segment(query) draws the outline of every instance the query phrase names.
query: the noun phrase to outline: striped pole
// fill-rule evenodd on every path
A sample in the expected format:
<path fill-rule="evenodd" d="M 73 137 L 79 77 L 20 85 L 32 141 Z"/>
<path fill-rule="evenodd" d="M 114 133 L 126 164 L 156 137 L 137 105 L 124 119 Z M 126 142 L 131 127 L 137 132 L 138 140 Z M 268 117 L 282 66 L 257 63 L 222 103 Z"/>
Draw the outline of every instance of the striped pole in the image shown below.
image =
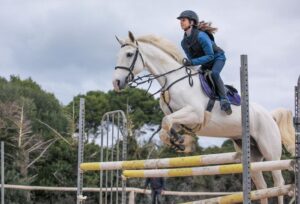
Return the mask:
<path fill-rule="evenodd" d="M 207 155 L 203 155 L 184 157 L 168 158 L 160 159 L 140 160 L 126 161 L 106 162 L 102 162 L 82 163 L 80 166 L 81 170 L 86 171 L 114 170 L 121 169 L 125 170 L 128 169 L 152 169 L 161 168 L 184 167 L 201 166 L 221 164 L 237 163 L 241 163 L 241 154 L 234 152 L 230 153 L 213 154 Z"/>
<path fill-rule="evenodd" d="M 264 189 L 253 191 L 250 194 L 250 199 L 253 200 L 259 200 L 264 198 L 275 197 L 284 195 L 288 195 L 287 194 L 291 196 L 293 193 L 294 185 L 286 185 L 278 187 Z M 219 197 L 208 199 L 197 201 L 182 203 L 183 204 L 212 204 L 210 203 L 219 204 L 223 204 L 242 203 L 243 201 L 243 192 L 239 192 L 231 195 Z"/>
<path fill-rule="evenodd" d="M 243 173 L 243 164 L 228 164 L 230 165 L 208 166 L 203 167 L 181 168 L 168 169 L 134 170 L 124 170 L 122 175 L 128 178 L 137 178 L 158 177 L 182 177 L 189 176 L 212 175 L 218 175 L 238 173 Z M 280 160 L 278 161 L 268 161 L 251 163 L 250 168 L 251 171 L 265 171 L 282 170 L 286 169 L 289 170 L 293 170 L 294 165 L 293 164 L 293 160 Z"/>

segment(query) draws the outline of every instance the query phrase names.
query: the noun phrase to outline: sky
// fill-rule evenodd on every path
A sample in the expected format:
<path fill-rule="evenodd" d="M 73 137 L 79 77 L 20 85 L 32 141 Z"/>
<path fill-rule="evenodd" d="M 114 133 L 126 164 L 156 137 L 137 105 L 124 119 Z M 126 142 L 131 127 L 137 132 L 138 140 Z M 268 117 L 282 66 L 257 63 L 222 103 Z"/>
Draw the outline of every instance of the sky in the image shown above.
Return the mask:
<path fill-rule="evenodd" d="M 144 124 L 140 131 L 135 134 L 138 144 L 143 145 L 147 144 L 148 143 L 150 138 L 153 138 L 150 140 L 157 145 L 161 145 L 163 143 L 162 142 L 159 137 L 159 133 L 157 133 L 152 137 L 152 136 L 155 130 L 156 131 L 159 125 Z M 119 128 L 116 126 L 112 126 L 112 124 L 111 124 L 107 126 L 109 130 L 107 135 L 103 137 L 103 142 L 101 142 L 101 137 L 98 137 L 94 135 L 89 135 L 88 139 L 90 143 L 94 143 L 99 145 L 103 144 L 106 146 L 111 146 L 113 142 L 117 141 Z M 220 138 L 204 137 L 203 136 L 198 140 L 198 144 L 202 147 L 205 148 L 217 146 L 217 147 L 221 147 L 225 140 L 228 140 L 224 138 Z M 121 133 L 119 131 L 119 137 L 121 137 Z M 111 139 L 113 136 L 114 140 L 112 141 Z M 108 142 L 107 138 L 109 138 Z M 114 131 L 111 130 L 114 129 Z"/>
<path fill-rule="evenodd" d="M 189 9 L 197 12 L 201 20 L 210 21 L 219 29 L 215 36 L 217 44 L 226 51 L 227 62 L 221 74 L 225 83 L 233 85 L 239 89 L 240 85 L 239 71 L 241 54 L 247 54 L 249 63 L 249 78 L 250 100 L 258 103 L 270 110 L 280 107 L 294 110 L 294 90 L 300 71 L 298 61 L 300 46 L 300 0 L 254 0 L 248 1 L 228 0 L 224 1 L 218 0 L 190 0 L 186 1 L 180 0 L 165 1 L 153 0 L 113 0 L 109 1 L 81 0 L 25 0 L 0 0 L 0 76 L 7 78 L 11 75 L 17 75 L 24 79 L 30 77 L 38 83 L 45 90 L 55 94 L 62 104 L 68 104 L 75 95 L 92 90 L 98 90 L 107 91 L 112 89 L 111 79 L 116 61 L 119 45 L 115 39 L 115 34 L 121 38 L 126 38 L 130 29 L 136 36 L 150 34 L 166 37 L 180 48 L 180 43 L 183 33 L 176 18 L 181 11 Z"/>

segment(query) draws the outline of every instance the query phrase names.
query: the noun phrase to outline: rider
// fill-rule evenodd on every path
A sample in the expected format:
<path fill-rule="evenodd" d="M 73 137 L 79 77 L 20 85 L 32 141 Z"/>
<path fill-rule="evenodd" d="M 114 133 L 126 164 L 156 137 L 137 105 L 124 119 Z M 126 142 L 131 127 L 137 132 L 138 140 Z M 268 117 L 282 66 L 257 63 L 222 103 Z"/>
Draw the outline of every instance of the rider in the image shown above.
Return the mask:
<path fill-rule="evenodd" d="M 201 65 L 201 70 L 207 70 L 207 69 L 212 71 L 211 75 L 215 83 L 220 100 L 221 110 L 225 111 L 229 116 L 232 112 L 229 101 L 226 95 L 224 84 L 220 76 L 220 73 L 225 63 L 226 59 L 225 55 L 223 50 L 216 45 L 213 34 L 217 29 L 210 26 L 211 24 L 203 21 L 199 22 L 198 16 L 195 12 L 190 10 L 185 10 L 187 11 L 183 11 L 177 19 L 179 19 L 181 24 L 181 28 L 185 31 L 183 39 L 181 45 L 187 57 L 183 61 L 184 66 Z"/>

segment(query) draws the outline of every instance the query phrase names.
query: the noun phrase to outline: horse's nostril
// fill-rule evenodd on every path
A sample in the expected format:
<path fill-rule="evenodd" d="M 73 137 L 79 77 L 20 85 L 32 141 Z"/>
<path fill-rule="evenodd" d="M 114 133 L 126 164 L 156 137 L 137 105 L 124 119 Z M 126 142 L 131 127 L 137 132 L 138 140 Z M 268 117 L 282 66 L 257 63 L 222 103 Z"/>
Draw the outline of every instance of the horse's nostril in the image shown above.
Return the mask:
<path fill-rule="evenodd" d="M 116 80 L 118 86 L 120 86 L 120 80 Z"/>
<path fill-rule="evenodd" d="M 114 80 L 113 82 L 113 86 L 116 91 L 119 91 L 120 89 L 120 84 L 121 84 L 120 80 Z"/>

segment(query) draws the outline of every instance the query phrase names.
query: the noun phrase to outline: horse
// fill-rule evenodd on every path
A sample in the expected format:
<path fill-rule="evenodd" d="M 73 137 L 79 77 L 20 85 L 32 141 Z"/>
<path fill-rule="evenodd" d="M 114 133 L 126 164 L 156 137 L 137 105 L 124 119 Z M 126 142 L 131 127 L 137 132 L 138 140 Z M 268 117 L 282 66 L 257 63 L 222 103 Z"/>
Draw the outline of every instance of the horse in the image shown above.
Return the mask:
<path fill-rule="evenodd" d="M 170 145 L 174 144 L 171 138 L 172 132 L 179 129 L 190 129 L 196 136 L 225 137 L 233 140 L 236 151 L 241 153 L 241 140 L 242 136 L 241 115 L 241 106 L 232 106 L 232 115 L 227 115 L 221 110 L 219 102 L 217 100 L 214 108 L 210 112 L 206 110 L 209 99 L 200 86 L 198 73 L 195 69 L 182 66 L 182 60 L 183 58 L 180 52 L 174 44 L 164 38 L 153 35 L 140 36 L 137 38 L 129 31 L 128 38 L 120 39 L 116 36 L 117 40 L 121 46 L 117 56 L 117 60 L 112 82 L 115 91 L 120 91 L 126 87 L 140 73 L 145 70 L 149 72 L 160 85 L 161 89 L 160 106 L 164 114 L 161 124 L 160 138 L 165 144 Z M 284 145 L 287 151 L 294 155 L 295 149 L 295 131 L 293 125 L 293 120 L 291 111 L 283 108 L 279 108 L 271 112 L 269 112 L 259 104 L 251 102 L 249 106 L 250 133 L 253 145 L 251 147 L 251 162 L 268 161 L 281 159 L 282 151 L 282 145 Z M 261 171 L 259 172 L 251 172 L 251 177 L 257 189 L 261 189 L 268 188 Z M 271 172 L 275 186 L 281 186 L 285 183 L 281 170 L 275 170 Z M 184 141 L 179 141 L 190 150 L 192 138 L 185 135 Z M 278 196 L 278 203 L 283 204 L 283 196 Z M 262 199 L 260 203 L 264 204 L 268 203 L 268 199 Z"/>

